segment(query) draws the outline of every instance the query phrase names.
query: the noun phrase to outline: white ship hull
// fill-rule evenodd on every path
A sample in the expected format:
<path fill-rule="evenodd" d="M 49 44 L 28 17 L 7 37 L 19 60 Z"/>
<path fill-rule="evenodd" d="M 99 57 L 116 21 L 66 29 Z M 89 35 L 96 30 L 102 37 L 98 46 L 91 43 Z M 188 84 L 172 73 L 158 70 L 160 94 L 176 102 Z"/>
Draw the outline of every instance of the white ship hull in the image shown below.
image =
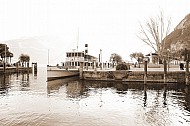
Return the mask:
<path fill-rule="evenodd" d="M 48 65 L 47 70 L 47 81 L 51 81 L 52 80 L 66 78 L 75 76 L 79 76 L 79 70 L 77 69 L 70 69 L 68 70 L 55 67 L 49 67 Z"/>

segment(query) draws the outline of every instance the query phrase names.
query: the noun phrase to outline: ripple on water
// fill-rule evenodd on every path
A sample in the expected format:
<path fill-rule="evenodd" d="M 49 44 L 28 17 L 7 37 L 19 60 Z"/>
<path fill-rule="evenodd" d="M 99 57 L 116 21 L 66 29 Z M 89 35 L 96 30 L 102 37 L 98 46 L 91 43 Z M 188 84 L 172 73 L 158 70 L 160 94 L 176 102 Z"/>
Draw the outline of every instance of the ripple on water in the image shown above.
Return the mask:
<path fill-rule="evenodd" d="M 43 72 L 39 72 L 38 77 L 34 77 L 31 75 L 27 75 L 11 76 L 9 82 L 0 91 L 0 125 L 7 126 L 20 126 L 24 125 L 47 126 L 87 126 L 117 126 L 127 125 L 134 126 L 160 126 L 164 125 L 167 126 L 190 125 L 190 104 L 189 95 L 190 89 L 174 85 L 155 85 L 153 84 L 144 86 L 143 84 L 126 84 L 110 82 L 88 81 L 81 81 L 75 80 L 70 83 L 64 80 L 60 80 L 50 85 L 46 82 L 46 75 L 45 78 Z"/>

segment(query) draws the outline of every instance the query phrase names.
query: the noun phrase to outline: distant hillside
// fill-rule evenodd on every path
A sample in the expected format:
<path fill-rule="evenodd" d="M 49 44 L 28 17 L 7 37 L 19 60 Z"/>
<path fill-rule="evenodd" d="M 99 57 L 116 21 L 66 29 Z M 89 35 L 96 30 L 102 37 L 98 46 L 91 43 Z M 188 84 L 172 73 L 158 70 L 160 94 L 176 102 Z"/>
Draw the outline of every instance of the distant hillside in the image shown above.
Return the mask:
<path fill-rule="evenodd" d="M 24 38 L 12 40 L 5 41 L 1 41 L 0 43 L 4 43 L 8 45 L 9 48 L 10 46 L 10 49 L 9 49 L 14 55 L 12 62 L 14 62 L 18 61 L 19 56 L 23 53 L 23 54 L 27 54 L 29 55 L 31 60 L 29 61 L 32 62 L 37 62 L 39 64 L 47 64 L 47 51 L 44 46 L 45 45 L 42 45 L 40 41 L 41 41 L 40 39 L 33 37 L 35 38 Z"/>
<path fill-rule="evenodd" d="M 185 48 L 189 48 L 190 50 L 190 14 L 188 14 L 176 27 L 173 32 L 172 32 L 165 38 L 166 46 L 169 48 L 177 50 Z"/>

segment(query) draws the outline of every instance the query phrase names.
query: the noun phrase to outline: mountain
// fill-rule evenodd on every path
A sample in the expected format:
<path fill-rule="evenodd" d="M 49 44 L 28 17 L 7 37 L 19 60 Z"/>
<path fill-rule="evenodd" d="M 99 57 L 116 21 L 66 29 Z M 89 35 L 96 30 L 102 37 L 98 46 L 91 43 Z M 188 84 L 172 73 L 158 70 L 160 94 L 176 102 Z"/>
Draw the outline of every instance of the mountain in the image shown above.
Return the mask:
<path fill-rule="evenodd" d="M 48 54 L 47 54 L 48 52 L 46 48 L 45 50 L 45 46 L 42 43 L 43 40 L 42 40 L 37 37 L 26 37 L 24 38 L 11 40 L 5 41 L 1 41 L 0 43 L 8 44 L 6 45 L 8 46 L 10 51 L 14 54 L 14 57 L 12 59 L 12 63 L 16 62 L 17 61 L 18 61 L 20 55 L 22 54 L 26 54 L 30 56 L 30 60 L 31 64 L 33 62 L 38 62 L 36 63 L 44 65 L 48 63 L 47 62 L 48 57 L 47 59 Z"/>
<path fill-rule="evenodd" d="M 172 49 L 174 50 L 178 50 L 186 48 L 189 48 L 190 50 L 190 14 L 186 15 L 184 19 L 175 27 L 174 31 L 173 31 L 165 38 L 165 42 L 167 47 Z"/>

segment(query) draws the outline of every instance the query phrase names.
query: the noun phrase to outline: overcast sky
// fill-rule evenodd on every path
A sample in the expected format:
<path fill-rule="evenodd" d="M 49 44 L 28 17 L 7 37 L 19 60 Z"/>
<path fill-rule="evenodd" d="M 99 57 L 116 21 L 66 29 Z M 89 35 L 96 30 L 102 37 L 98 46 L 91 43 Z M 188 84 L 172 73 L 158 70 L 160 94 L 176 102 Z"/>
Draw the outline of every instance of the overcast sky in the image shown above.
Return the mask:
<path fill-rule="evenodd" d="M 41 43 L 45 46 L 40 48 L 49 48 L 51 56 L 55 55 L 59 56 L 57 62 L 63 60 L 65 56 L 65 52 L 76 48 L 77 44 L 78 28 L 79 30 L 79 50 L 83 51 L 85 43 L 89 44 L 89 54 L 91 54 L 98 57 L 99 51 L 101 48 L 103 51 L 103 60 L 107 61 L 112 53 L 116 53 L 122 56 L 123 59 L 128 59 L 127 57 L 133 52 L 139 52 L 148 53 L 152 50 L 136 37 L 139 31 L 139 22 L 144 23 L 151 17 L 157 16 L 162 9 L 165 17 L 171 17 L 172 21 L 172 30 L 190 11 L 190 0 L 0 0 L 0 42 L 4 41 L 22 38 L 25 37 L 38 37 L 42 38 Z"/>

